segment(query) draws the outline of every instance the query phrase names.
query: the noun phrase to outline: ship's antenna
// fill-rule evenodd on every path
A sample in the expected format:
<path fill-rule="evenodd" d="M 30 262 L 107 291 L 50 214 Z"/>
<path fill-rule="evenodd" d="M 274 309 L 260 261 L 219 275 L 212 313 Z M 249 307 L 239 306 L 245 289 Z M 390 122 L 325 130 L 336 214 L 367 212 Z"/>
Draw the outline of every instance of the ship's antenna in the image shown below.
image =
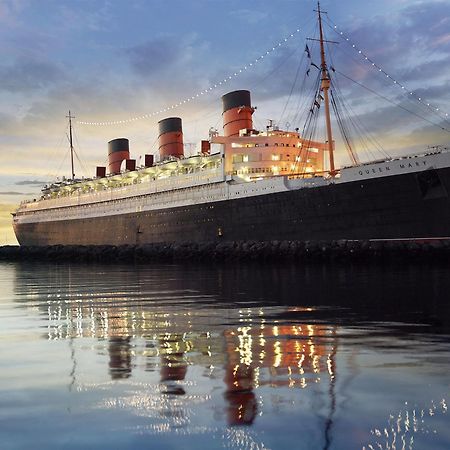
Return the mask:
<path fill-rule="evenodd" d="M 73 156 L 74 150 L 73 146 L 72 129 L 72 121 L 75 117 L 76 116 L 72 116 L 70 111 L 69 109 L 69 114 L 70 115 L 66 116 L 69 120 L 69 138 L 71 157 L 71 166 L 72 180 L 76 179 L 75 178 L 74 165 L 74 160 Z"/>
<path fill-rule="evenodd" d="M 317 2 L 318 8 L 316 11 L 318 16 L 320 35 L 321 63 L 321 71 L 322 75 L 321 82 L 321 88 L 324 95 L 325 113 L 327 133 L 330 168 L 330 175 L 334 176 L 336 173 L 334 161 L 334 153 L 331 122 L 330 113 L 329 95 L 328 92 L 331 84 L 326 61 L 325 54 L 324 42 L 330 42 L 324 40 L 322 22 L 322 11 L 320 7 L 320 1 Z"/>

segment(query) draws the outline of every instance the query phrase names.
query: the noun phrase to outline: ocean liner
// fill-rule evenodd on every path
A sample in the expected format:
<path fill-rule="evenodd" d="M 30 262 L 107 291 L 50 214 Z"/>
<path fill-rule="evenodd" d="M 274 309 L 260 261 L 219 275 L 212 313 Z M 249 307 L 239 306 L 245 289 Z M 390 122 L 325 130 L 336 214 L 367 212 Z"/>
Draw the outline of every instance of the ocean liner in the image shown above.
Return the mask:
<path fill-rule="evenodd" d="M 160 242 L 188 242 L 255 240 L 261 241 L 284 240 L 370 240 L 450 238 L 450 150 L 437 149 L 418 155 L 394 159 L 390 158 L 363 164 L 353 155 L 351 166 L 337 169 L 334 162 L 335 143 L 330 120 L 330 89 L 332 85 L 331 74 L 326 59 L 320 5 L 318 10 L 321 63 L 318 68 L 318 83 L 311 111 L 324 106 L 327 138 L 323 143 L 294 131 L 283 130 L 270 123 L 263 131 L 254 129 L 250 92 L 246 90 L 233 91 L 223 96 L 223 134 L 211 130 L 208 140 L 201 141 L 201 153 L 185 158 L 181 118 L 171 117 L 159 121 L 159 162 L 155 162 L 153 155 L 146 155 L 144 165 L 136 168 L 136 161 L 130 158 L 129 141 L 123 137 L 109 142 L 108 167 L 98 167 L 95 179 L 75 180 L 72 158 L 72 179 L 46 186 L 39 199 L 22 203 L 13 216 L 13 226 L 20 245 L 37 246 L 62 244 L 105 245 L 142 244 Z"/>

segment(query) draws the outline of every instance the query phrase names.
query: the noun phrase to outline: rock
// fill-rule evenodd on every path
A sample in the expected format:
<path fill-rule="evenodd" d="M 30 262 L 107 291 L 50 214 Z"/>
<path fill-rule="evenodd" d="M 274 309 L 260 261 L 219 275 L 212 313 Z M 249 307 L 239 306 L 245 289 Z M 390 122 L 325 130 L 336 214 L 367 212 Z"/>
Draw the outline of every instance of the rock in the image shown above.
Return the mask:
<path fill-rule="evenodd" d="M 218 262 L 237 261 L 267 261 L 294 260 L 306 263 L 310 261 L 341 261 L 354 260 L 368 262 L 380 260 L 415 260 L 448 261 L 450 254 L 450 240 L 432 240 L 421 242 L 411 240 L 397 241 L 348 241 L 344 240 L 330 241 L 254 241 L 221 241 L 199 243 L 195 242 L 157 243 L 116 246 L 109 245 L 93 246 L 63 245 L 33 247 L 17 246 L 0 246 L 0 261 L 36 261 L 93 262 L 112 263 L 117 262 L 138 263 L 147 263 L 155 261 L 214 261 Z"/>

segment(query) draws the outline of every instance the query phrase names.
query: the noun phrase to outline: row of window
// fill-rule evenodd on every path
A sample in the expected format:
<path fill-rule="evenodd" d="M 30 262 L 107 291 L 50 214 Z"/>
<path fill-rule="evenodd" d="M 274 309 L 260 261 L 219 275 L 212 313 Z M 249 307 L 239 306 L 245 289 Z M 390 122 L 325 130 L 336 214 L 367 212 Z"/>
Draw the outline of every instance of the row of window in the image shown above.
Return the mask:
<path fill-rule="evenodd" d="M 55 213 L 57 210 L 61 214 L 54 214 L 52 218 L 64 217 L 69 212 L 75 212 L 80 209 L 83 211 L 94 206 L 100 210 L 107 212 L 112 206 L 116 206 L 125 203 L 129 203 L 132 198 L 128 197 L 128 198 L 106 201 L 89 204 L 76 205 L 59 208 L 55 208 Z M 177 190 L 177 194 L 182 194 L 184 195 L 179 195 L 171 201 L 178 201 L 185 198 L 186 191 L 194 189 L 195 188 L 190 187 Z M 37 211 L 32 211 L 31 215 L 42 213 L 42 212 L 48 217 L 49 210 L 39 210 Z M 217 195 L 204 195 L 201 199 L 210 199 L 217 198 Z M 146 199 L 147 202 L 151 201 L 153 194 L 149 194 Z M 169 200 L 161 200 L 157 203 L 163 204 L 167 204 Z M 129 207 L 143 207 L 140 205 L 136 205 L 130 204 Z M 121 212 L 121 209 L 116 209 L 115 212 Z M 206 186 L 201 190 L 207 190 Z"/>
<path fill-rule="evenodd" d="M 60 218 L 75 218 L 78 216 L 77 211 L 90 211 L 94 207 L 100 212 L 106 213 L 111 211 L 113 207 L 115 207 L 114 212 L 121 214 L 127 214 L 118 206 L 125 203 L 130 203 L 130 198 L 126 198 L 124 199 L 114 200 L 102 202 L 98 202 L 91 204 L 79 205 L 60 208 L 55 208 L 55 212 L 52 217 L 54 220 Z M 218 194 L 217 190 L 215 194 L 210 193 L 206 186 L 201 190 L 206 191 L 205 194 L 211 194 L 209 195 L 203 195 L 200 200 L 212 200 L 221 198 L 225 199 L 227 196 L 226 192 L 219 195 Z M 243 194 L 264 191 L 269 188 L 274 190 L 274 185 L 260 189 L 251 189 L 242 191 Z M 130 208 L 135 208 L 140 211 L 142 210 L 143 201 L 138 205 L 136 201 L 128 205 Z M 181 200 L 186 197 L 183 195 L 181 199 L 179 195 L 175 199 L 171 199 L 173 203 Z M 173 212 L 167 210 L 162 210 L 156 214 L 168 214 Z M 150 203 L 152 199 L 152 193 L 146 199 L 146 204 Z M 157 203 L 164 205 L 168 205 L 171 201 L 161 201 Z M 184 189 L 180 189 L 179 192 L 191 190 L 194 188 L 186 188 Z M 242 193 L 238 191 L 230 194 L 236 196 Z M 43 211 L 34 211 L 30 214 L 34 215 L 40 213 Z M 44 216 L 48 218 L 48 210 L 44 212 Z M 215 208 L 211 205 L 208 205 L 204 208 Z"/>
<path fill-rule="evenodd" d="M 259 143 L 255 143 L 253 144 L 249 144 L 233 146 L 231 147 L 243 147 L 247 148 L 258 147 L 260 146 Z M 277 144 L 279 143 L 275 143 L 271 146 L 279 147 L 277 146 L 286 147 L 290 147 L 289 143 L 283 143 Z M 302 146 L 299 144 L 292 144 L 292 147 L 296 148 Z M 265 143 L 264 145 L 265 147 L 269 147 L 269 143 Z"/>
<path fill-rule="evenodd" d="M 288 155 L 278 154 L 272 154 L 269 159 L 263 158 L 261 153 L 255 153 L 253 154 L 234 154 L 232 158 L 233 164 L 240 163 L 256 162 L 267 161 L 293 161 L 298 162 L 305 161 L 305 159 L 298 155 L 291 158 L 291 155 L 287 154 Z M 306 161 L 309 162 L 314 159 L 314 155 L 310 155 Z"/>
<path fill-rule="evenodd" d="M 265 167 L 267 168 L 248 168 L 236 170 L 231 172 L 232 175 L 237 175 L 256 174 L 260 174 L 264 173 L 273 174 L 279 171 L 280 172 L 287 172 L 289 169 L 286 167 L 277 167 L 275 171 L 273 168 Z"/>

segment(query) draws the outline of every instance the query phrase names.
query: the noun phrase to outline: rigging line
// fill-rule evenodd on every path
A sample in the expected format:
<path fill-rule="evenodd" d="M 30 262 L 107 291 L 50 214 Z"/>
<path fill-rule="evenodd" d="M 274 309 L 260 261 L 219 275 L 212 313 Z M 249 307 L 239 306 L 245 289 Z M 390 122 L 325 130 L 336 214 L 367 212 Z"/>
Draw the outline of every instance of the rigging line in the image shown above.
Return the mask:
<path fill-rule="evenodd" d="M 293 92 L 297 83 L 300 71 L 304 61 L 306 52 L 308 53 L 308 57 L 310 60 L 311 56 L 309 49 L 306 45 L 299 62 L 293 83 L 292 84 L 291 89 L 278 123 L 282 124 L 281 123 L 284 117 L 287 108 L 291 100 Z M 307 76 L 307 72 L 305 72 L 299 91 L 299 92 L 303 92 L 304 87 Z M 314 22 L 314 26 L 318 26 L 315 20 Z M 290 121 L 288 116 L 288 120 L 292 123 L 295 123 L 295 121 Z M 296 113 L 294 117 L 298 116 Z M 298 112 L 298 106 L 297 109 Z"/>
<path fill-rule="evenodd" d="M 372 151 L 370 148 L 371 145 L 382 154 L 384 158 L 390 159 L 391 157 L 378 142 L 367 129 L 364 128 L 363 124 L 359 121 L 349 117 L 349 121 L 353 126 L 357 133 L 359 133 L 359 140 L 361 144 L 365 149 L 371 159 L 376 159 L 376 155 Z M 347 111 L 348 107 L 344 105 L 345 110 Z M 346 113 L 350 116 L 349 112 Z"/>
<path fill-rule="evenodd" d="M 95 125 L 99 126 L 124 124 L 133 122 L 133 121 L 146 119 L 175 109 L 198 99 L 202 96 L 209 93 L 213 90 L 216 89 L 232 80 L 253 67 L 260 62 L 264 60 L 265 57 L 270 55 L 284 45 L 290 40 L 294 38 L 296 34 L 300 33 L 301 29 L 299 28 L 287 37 L 284 38 L 260 56 L 238 69 L 233 73 L 221 80 L 211 85 L 207 88 L 189 97 L 179 100 L 178 102 L 160 110 L 149 113 L 143 115 L 121 120 L 97 122 L 91 121 L 77 121 L 77 123 L 84 125 Z"/>
<path fill-rule="evenodd" d="M 312 119 L 316 119 L 317 114 L 315 114 L 315 103 L 318 93 L 320 92 L 321 74 L 319 71 L 316 78 L 316 81 L 314 87 L 314 96 L 310 96 L 314 99 L 311 102 L 310 108 L 308 109 L 309 111 L 309 117 L 306 122 L 302 133 L 306 134 L 310 131 L 309 130 L 310 125 L 315 121 Z"/>
<path fill-rule="evenodd" d="M 84 164 L 80 158 L 76 150 L 74 148 L 74 153 L 76 158 L 79 163 L 83 173 L 86 178 L 87 176 L 86 174 L 88 173 Z"/>
<path fill-rule="evenodd" d="M 335 91 L 338 95 L 337 97 L 337 101 L 340 105 L 341 109 L 347 114 L 347 119 L 353 127 L 355 131 L 359 134 L 359 138 L 362 145 L 366 146 L 366 150 L 373 160 L 376 156 L 370 151 L 369 146 L 367 141 L 370 141 L 373 146 L 383 155 L 388 158 L 391 156 L 385 151 L 383 147 L 372 135 L 366 128 L 358 116 L 352 109 L 349 104 L 343 100 L 344 96 L 342 94 L 339 83 L 338 77 L 333 77 L 332 81 L 332 85 Z"/>
<path fill-rule="evenodd" d="M 309 90 L 303 98 L 299 95 L 299 100 L 296 107 L 296 112 L 292 119 L 292 123 L 303 123 L 305 124 L 307 120 L 310 113 L 311 108 L 307 106 L 307 102 L 312 98 L 317 96 L 319 79 L 319 75 L 318 74 L 315 81 L 312 85 Z M 301 91 L 303 91 L 306 84 L 306 80 L 308 76 L 305 73 L 304 77 L 304 81 L 302 84 Z M 302 134 L 304 131 L 305 127 L 303 127 Z"/>
<path fill-rule="evenodd" d="M 303 53 L 298 65 L 296 73 L 290 90 L 289 95 L 282 112 L 279 121 L 279 123 L 281 123 L 292 96 L 295 87 L 297 83 L 299 74 L 304 60 L 305 54 Z"/>
<path fill-rule="evenodd" d="M 297 52 L 300 47 L 300 44 L 297 46 L 289 53 L 283 59 L 276 67 L 256 83 L 252 85 L 255 88 L 261 85 L 269 78 L 274 74 L 279 71 L 286 62 Z"/>
<path fill-rule="evenodd" d="M 355 44 L 351 44 L 349 39 L 342 31 L 338 31 L 338 27 L 328 16 L 328 20 L 332 23 L 327 25 L 348 43 L 360 55 L 381 73 L 385 75 L 387 79 L 390 79 L 393 83 L 395 85 L 399 86 L 405 93 L 409 92 L 409 95 L 413 97 L 425 107 L 443 120 L 448 122 L 449 114 L 447 113 L 440 113 L 440 109 L 423 100 L 422 97 L 418 96 L 415 92 L 411 91 L 403 84 L 394 78 L 378 65 L 361 50 Z"/>
<path fill-rule="evenodd" d="M 404 97 L 404 98 L 416 107 L 419 106 L 422 108 L 424 108 L 423 112 L 429 112 L 430 108 L 426 106 L 423 102 L 417 102 L 417 99 L 414 98 L 409 95 L 406 95 L 406 91 Z M 365 67 L 362 62 L 354 58 L 351 54 L 347 52 L 341 47 L 340 51 L 341 49 L 345 54 L 351 58 L 353 62 L 361 67 Z M 435 114 L 441 120 L 445 120 L 442 116 L 437 114 L 432 110 L 430 111 Z M 383 82 L 388 82 L 388 81 L 386 77 L 381 78 L 385 81 Z M 383 148 L 382 153 L 383 153 L 387 154 Z M 332 54 L 330 54 L 330 58 L 332 58 Z M 382 148 L 383 147 L 379 144 L 380 148 Z M 388 84 L 392 87 L 394 85 Z M 328 26 L 330 26 L 329 23 Z"/>
<path fill-rule="evenodd" d="M 87 171 L 86 167 L 82 161 L 79 157 L 77 153 L 77 152 L 74 151 L 76 155 L 84 176 L 87 176 L 88 171 Z M 73 135 L 74 135 L 77 146 L 78 149 L 81 150 L 81 147 L 78 140 L 77 134 L 74 131 Z"/>
<path fill-rule="evenodd" d="M 65 127 L 64 132 L 61 136 L 58 143 L 54 149 L 54 150 L 50 156 L 49 161 L 54 161 L 55 156 L 60 153 L 60 151 L 68 129 L 68 123 L 66 123 Z M 50 176 L 54 176 L 55 174 L 50 171 L 45 175 L 46 179 L 50 179 Z M 65 158 L 65 154 L 64 157 L 62 158 Z"/>
<path fill-rule="evenodd" d="M 263 83 L 275 73 L 280 70 L 283 65 L 290 59 L 293 54 L 297 52 L 300 46 L 300 44 L 296 47 L 295 47 L 293 51 L 287 54 L 285 58 L 270 72 L 267 74 L 260 80 L 255 84 L 253 84 L 253 87 L 257 87 Z"/>
<path fill-rule="evenodd" d="M 312 111 L 314 111 L 314 100 L 313 100 L 307 117 L 303 127 L 301 135 L 304 136 L 307 132 L 312 121 L 314 114 Z M 318 74 L 316 78 L 316 81 L 314 85 L 314 90 L 315 96 L 314 94 L 314 99 L 316 98 L 321 78 L 320 74 Z"/>
<path fill-rule="evenodd" d="M 394 105 L 427 122 L 434 126 L 435 126 L 446 132 L 450 133 L 450 130 L 416 113 L 395 102 L 384 96 L 380 94 L 368 87 L 346 75 L 336 69 L 336 72 L 340 74 L 340 75 L 372 93 L 377 96 Z"/>
<path fill-rule="evenodd" d="M 51 174 L 56 178 L 60 177 L 57 174 L 61 173 L 61 169 L 64 164 L 65 164 L 68 154 L 68 152 L 64 152 L 64 156 L 58 168 L 55 173 Z"/>
<path fill-rule="evenodd" d="M 353 124 L 349 115 L 345 118 L 341 115 L 347 112 L 344 101 L 341 95 L 338 84 L 335 81 L 336 77 L 332 78 L 328 70 L 328 74 L 331 83 L 332 89 L 330 89 L 331 99 L 331 103 L 339 130 L 351 162 L 353 166 L 360 164 L 359 158 L 354 148 L 355 147 L 351 137 L 349 126 Z M 330 61 L 330 67 L 334 72 L 334 64 L 331 51 L 330 50 L 330 46 L 327 41 L 326 44 Z M 333 91 L 336 91 L 337 97 L 335 96 Z"/>
<path fill-rule="evenodd" d="M 321 74 L 319 71 L 314 85 L 314 90 L 315 94 L 309 110 L 310 112 L 303 127 L 301 135 L 303 140 L 307 143 L 301 146 L 297 154 L 300 160 L 301 161 L 296 160 L 292 171 L 293 173 L 298 165 L 301 173 L 305 170 L 307 162 L 310 147 L 317 128 L 317 119 L 318 114 L 314 114 L 314 103 L 317 97 L 317 93 L 319 92 L 321 79 Z M 302 159 L 302 155 L 304 152 L 303 161 Z"/>
<path fill-rule="evenodd" d="M 392 157 L 386 152 L 384 148 L 368 130 L 355 112 L 348 103 L 342 100 L 344 97 L 341 90 L 338 77 L 333 77 L 332 82 L 333 87 L 338 94 L 338 99 L 342 105 L 342 107 L 346 112 L 349 118 L 355 129 L 360 135 L 360 137 L 367 136 L 367 140 L 371 142 L 374 147 L 383 155 L 388 158 Z M 367 148 L 368 152 L 371 154 L 373 153 Z M 363 140 L 366 141 L 365 137 Z"/>
<path fill-rule="evenodd" d="M 304 96 L 299 95 L 298 101 L 295 109 L 295 113 L 292 118 L 291 122 L 295 124 L 296 123 L 301 123 L 305 120 L 307 119 L 303 117 L 308 114 L 309 108 L 306 106 L 309 99 L 313 97 L 313 95 L 317 95 L 317 87 L 313 83 L 312 86 L 309 90 L 307 94 Z M 311 65 L 305 72 L 302 84 L 299 92 L 303 92 L 305 89 L 311 68 Z M 312 41 L 310 53 L 314 53 L 317 43 L 316 41 Z M 319 24 L 315 23 L 315 30 L 310 35 L 316 36 L 318 32 L 318 25 Z"/>
<path fill-rule="evenodd" d="M 318 114 L 315 114 L 314 117 L 309 135 L 307 146 L 303 162 L 302 161 L 301 171 L 304 172 L 306 171 L 306 167 L 308 162 L 308 157 L 310 152 L 311 144 L 313 140 L 313 139 L 316 135 L 318 122 Z"/>
<path fill-rule="evenodd" d="M 338 102 L 336 100 L 333 90 L 330 90 L 331 96 L 331 101 L 332 105 L 337 121 L 341 134 L 346 144 L 348 154 L 353 165 L 357 165 L 360 163 L 359 159 L 357 155 L 353 149 L 354 145 L 351 141 L 350 134 L 346 121 L 342 118 L 340 110 L 340 106 L 338 106 Z"/>
<path fill-rule="evenodd" d="M 300 44 L 295 47 L 292 51 L 285 56 L 282 60 L 275 68 L 256 83 L 253 84 L 253 88 L 257 87 L 263 83 L 274 74 L 297 52 Z M 184 123 L 190 123 L 213 116 L 217 114 L 216 109 L 217 100 L 212 100 L 207 104 L 205 105 L 205 109 L 214 106 L 214 110 L 206 111 L 206 113 L 198 118 L 195 118 Z M 217 122 L 221 121 L 221 117 L 219 117 Z"/>
<path fill-rule="evenodd" d="M 352 119 L 349 114 L 347 120 L 353 127 L 358 134 L 359 132 L 359 138 L 360 144 L 365 150 L 369 155 L 370 159 L 375 159 L 374 155 L 367 144 L 364 136 L 360 131 L 357 125 Z M 347 108 L 344 103 L 338 99 L 340 98 L 333 97 L 334 101 L 336 101 L 336 106 L 339 102 L 340 108 L 348 114 Z M 347 130 L 347 125 L 346 128 Z"/>
<path fill-rule="evenodd" d="M 304 124 L 307 119 L 307 116 L 309 112 L 309 107 L 308 109 L 307 103 L 314 95 L 316 90 L 314 86 L 304 95 L 300 94 L 294 112 L 291 118 L 291 123 L 297 124 L 302 123 Z M 300 92 L 303 92 L 305 90 L 306 82 L 306 73 L 305 78 L 300 88 Z"/>

